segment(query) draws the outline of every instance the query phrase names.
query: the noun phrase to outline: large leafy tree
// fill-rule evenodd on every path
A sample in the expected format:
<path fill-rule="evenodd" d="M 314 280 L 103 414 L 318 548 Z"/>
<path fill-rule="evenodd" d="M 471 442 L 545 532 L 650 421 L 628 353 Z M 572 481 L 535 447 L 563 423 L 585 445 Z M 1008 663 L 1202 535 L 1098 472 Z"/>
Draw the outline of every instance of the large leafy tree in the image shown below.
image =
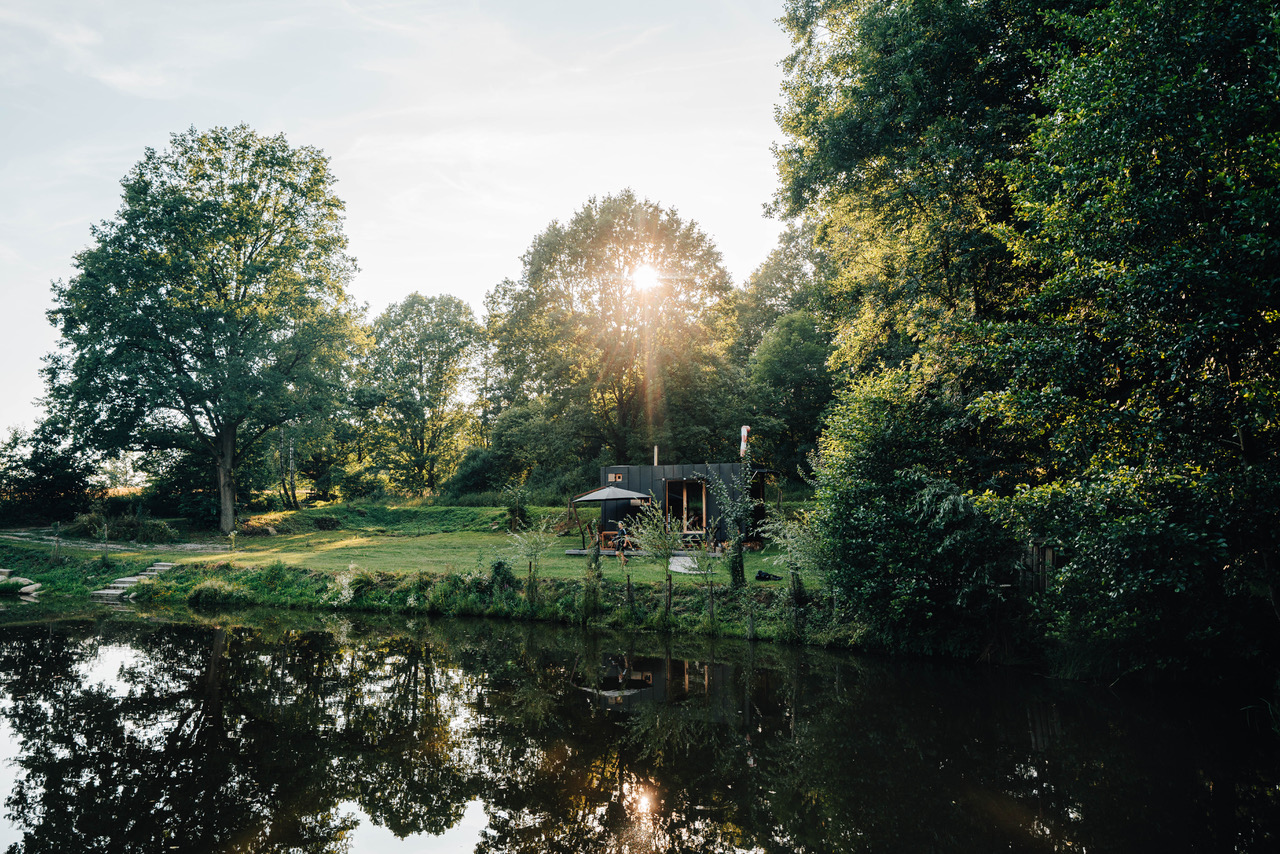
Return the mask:
<path fill-rule="evenodd" d="M 468 420 L 472 417 L 458 397 L 481 333 L 470 307 L 460 299 L 447 295 L 427 297 L 414 293 L 387 308 L 373 323 L 372 377 L 383 402 L 377 413 L 384 440 L 383 453 L 394 483 L 415 494 L 433 491 L 450 471 L 460 452 L 459 441 Z"/>
<path fill-rule="evenodd" d="M 1280 526 L 1280 382 L 1280 106 L 1280 20 L 1272 3 L 1250 0 L 1171 2 L 1118 1 L 1073 23 L 1081 50 L 1062 52 L 1043 91 L 1054 112 L 1036 128 L 1033 158 L 1011 171 L 1029 228 L 1010 237 L 1027 264 L 1047 269 L 1053 276 L 1026 306 L 1025 321 L 1004 329 L 999 354 L 1010 368 L 1008 385 L 987 400 L 1008 424 L 1045 438 L 1042 478 L 1019 502 L 1027 523 L 1066 542 L 1075 556 L 1052 588 L 1063 630 L 1143 650 L 1154 642 L 1192 654 L 1214 650 L 1212 641 L 1247 650 L 1231 630 L 1232 593 L 1265 588 L 1278 606 Z"/>
<path fill-rule="evenodd" d="M 984 325 L 1017 315 L 1022 297 L 1037 286 L 1043 274 L 1032 266 L 1021 266 L 997 230 L 1023 227 L 999 163 L 1024 159 L 1035 119 L 1045 111 L 1034 88 L 1044 75 L 1031 54 L 1054 44 L 1060 29 L 1030 0 L 790 0 L 782 23 L 793 39 L 779 119 L 788 139 L 777 151 L 781 185 L 775 205 L 779 212 L 818 220 L 820 247 L 836 268 L 819 303 L 834 332 L 833 385 L 847 387 L 827 412 L 816 518 L 826 544 L 825 566 L 835 584 L 890 643 L 943 648 L 958 624 L 1005 613 L 1001 607 L 967 609 L 963 603 L 994 602 L 1007 551 L 992 541 L 964 495 L 970 491 L 1012 491 L 1021 462 L 1014 447 L 1001 447 L 967 405 L 1001 381 L 995 369 L 979 360 Z M 812 343 L 779 330 L 755 362 L 760 378 L 797 360 L 780 349 L 785 342 L 799 355 Z M 969 627 L 951 649 L 981 645 L 987 630 Z M 985 544 L 972 553 L 954 544 L 970 540 Z M 956 510 L 955 519 L 933 511 L 942 504 Z M 924 516 L 943 520 L 924 526 Z"/>
<path fill-rule="evenodd" d="M 243 126 L 174 134 L 167 150 L 150 150 L 123 180 L 124 200 L 115 217 L 91 229 L 95 243 L 75 257 L 76 276 L 54 285 L 55 308 L 49 314 L 63 338 L 45 367 L 52 405 L 86 442 L 103 450 L 176 448 L 199 452 L 217 473 L 220 528 L 229 532 L 235 524 L 236 470 L 258 441 L 278 425 L 317 415 L 328 407 L 353 321 L 345 286 L 354 270 L 342 228 L 342 203 L 335 195 L 327 158 L 315 147 L 291 147 L 283 136 L 262 136 Z"/>
<path fill-rule="evenodd" d="M 730 278 L 711 239 L 692 222 L 627 190 L 615 195 L 591 199 L 566 223 L 554 222 L 536 238 L 524 256 L 521 278 L 501 283 L 487 298 L 494 361 L 503 377 L 506 402 L 518 404 L 545 398 L 555 415 L 589 425 L 587 435 L 580 436 L 581 458 L 592 459 L 602 452 L 615 461 L 639 461 L 650 439 L 667 437 L 670 412 L 666 390 L 673 364 L 708 359 L 713 345 L 708 323 L 713 306 L 730 288 Z M 676 448 L 672 454 L 704 455 L 707 448 Z"/>
<path fill-rule="evenodd" d="M 756 408 L 756 429 L 766 450 L 761 456 L 792 479 L 796 479 L 817 447 L 817 440 L 825 411 L 832 399 L 832 382 L 827 362 L 831 352 L 830 341 L 817 319 L 807 312 L 797 311 L 784 315 L 766 332 L 749 361 L 752 394 Z"/>
<path fill-rule="evenodd" d="M 781 181 L 776 208 L 789 215 L 808 214 L 821 220 L 843 270 L 843 285 L 854 297 L 845 329 L 848 349 L 872 355 L 878 342 L 895 333 L 938 346 L 956 322 L 997 316 L 1010 306 L 1029 276 L 989 227 L 1014 219 L 1006 182 L 995 165 L 1019 157 L 1040 106 L 1033 89 L 1040 72 L 1028 52 L 1049 46 L 1054 31 L 1043 22 L 1044 3 L 1006 0 L 791 0 L 782 21 L 796 47 L 784 64 L 787 73 L 779 121 L 789 140 L 776 150 Z"/>

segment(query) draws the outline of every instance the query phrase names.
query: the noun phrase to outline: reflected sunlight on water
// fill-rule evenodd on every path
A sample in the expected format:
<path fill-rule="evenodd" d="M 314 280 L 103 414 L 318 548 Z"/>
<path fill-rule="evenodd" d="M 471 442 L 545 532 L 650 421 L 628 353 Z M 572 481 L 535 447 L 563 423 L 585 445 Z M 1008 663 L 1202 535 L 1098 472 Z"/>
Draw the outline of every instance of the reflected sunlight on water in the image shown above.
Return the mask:
<path fill-rule="evenodd" d="M 293 626 L 193 625 L 131 619 L 0 627 L 0 780 L 7 790 L 0 840 L 11 854 L 75 851 L 168 852 L 175 839 L 191 852 L 472 852 L 707 852 L 937 850 L 953 851 L 1272 850 L 1280 827 L 1275 734 L 1246 723 L 1231 704 L 1206 708 L 1207 695 L 1128 696 L 994 670 L 878 660 L 814 650 L 713 639 L 612 635 L 521 623 L 330 620 L 293 616 Z"/>

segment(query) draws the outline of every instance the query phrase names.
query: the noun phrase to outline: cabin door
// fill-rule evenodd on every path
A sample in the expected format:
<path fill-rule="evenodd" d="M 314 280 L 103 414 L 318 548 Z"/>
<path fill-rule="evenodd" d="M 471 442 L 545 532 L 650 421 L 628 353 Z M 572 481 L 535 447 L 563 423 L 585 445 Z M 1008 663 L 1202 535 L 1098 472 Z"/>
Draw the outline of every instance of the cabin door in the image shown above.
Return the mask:
<path fill-rule="evenodd" d="M 682 532 L 690 534 L 704 534 L 705 530 L 706 484 L 698 480 L 669 480 L 666 484 L 666 507 L 667 517 L 673 525 L 678 525 Z"/>

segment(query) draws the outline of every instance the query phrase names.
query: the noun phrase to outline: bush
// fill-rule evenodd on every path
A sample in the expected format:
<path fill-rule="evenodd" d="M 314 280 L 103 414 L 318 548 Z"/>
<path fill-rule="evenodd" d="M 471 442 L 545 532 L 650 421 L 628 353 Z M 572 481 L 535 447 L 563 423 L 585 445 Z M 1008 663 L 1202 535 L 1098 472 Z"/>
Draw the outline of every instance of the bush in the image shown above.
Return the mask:
<path fill-rule="evenodd" d="M 97 540 L 102 538 L 104 525 L 106 526 L 108 538 L 117 541 L 129 541 L 145 543 L 166 543 L 179 541 L 180 537 L 177 531 L 165 521 L 148 517 L 145 513 L 138 515 L 129 515 L 107 518 L 99 509 L 80 514 L 62 530 L 63 535 L 74 538 L 88 538 Z"/>
<path fill-rule="evenodd" d="M 313 518 L 315 526 L 318 530 L 327 531 L 337 530 L 341 528 L 341 520 L 332 516 L 317 516 Z"/>
<path fill-rule="evenodd" d="M 338 479 L 338 484 L 343 498 L 348 500 L 363 498 L 381 498 L 387 494 L 389 484 L 386 478 L 377 470 L 371 467 L 358 467 L 343 472 Z"/>
<path fill-rule="evenodd" d="M 509 564 L 505 560 L 497 559 L 490 566 L 490 586 L 495 592 L 519 588 L 519 583 Z"/>
<path fill-rule="evenodd" d="M 203 581 L 194 588 L 188 596 L 188 606 L 198 610 L 213 610 L 223 608 L 241 608 L 252 604 L 251 597 L 246 590 L 225 579 L 216 578 Z"/>

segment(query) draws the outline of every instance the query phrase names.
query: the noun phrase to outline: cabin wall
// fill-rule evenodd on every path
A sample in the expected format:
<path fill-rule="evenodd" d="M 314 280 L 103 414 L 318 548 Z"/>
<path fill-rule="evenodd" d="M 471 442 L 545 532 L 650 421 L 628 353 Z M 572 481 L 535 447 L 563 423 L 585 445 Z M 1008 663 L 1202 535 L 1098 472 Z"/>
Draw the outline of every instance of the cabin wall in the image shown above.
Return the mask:
<path fill-rule="evenodd" d="M 741 463 L 700 464 L 645 466 L 615 466 L 603 467 L 600 472 L 600 487 L 614 486 L 654 496 L 661 504 L 666 513 L 666 484 L 668 480 L 684 481 L 702 479 L 709 481 L 719 479 L 728 487 L 731 495 L 736 497 L 735 480 L 741 468 Z M 602 503 L 601 521 L 604 528 L 616 530 L 616 522 L 636 511 L 629 502 L 612 501 Z M 713 492 L 708 485 L 705 512 L 707 518 L 719 518 L 721 513 Z M 715 540 L 727 540 L 725 524 L 721 520 L 715 532 Z"/>

